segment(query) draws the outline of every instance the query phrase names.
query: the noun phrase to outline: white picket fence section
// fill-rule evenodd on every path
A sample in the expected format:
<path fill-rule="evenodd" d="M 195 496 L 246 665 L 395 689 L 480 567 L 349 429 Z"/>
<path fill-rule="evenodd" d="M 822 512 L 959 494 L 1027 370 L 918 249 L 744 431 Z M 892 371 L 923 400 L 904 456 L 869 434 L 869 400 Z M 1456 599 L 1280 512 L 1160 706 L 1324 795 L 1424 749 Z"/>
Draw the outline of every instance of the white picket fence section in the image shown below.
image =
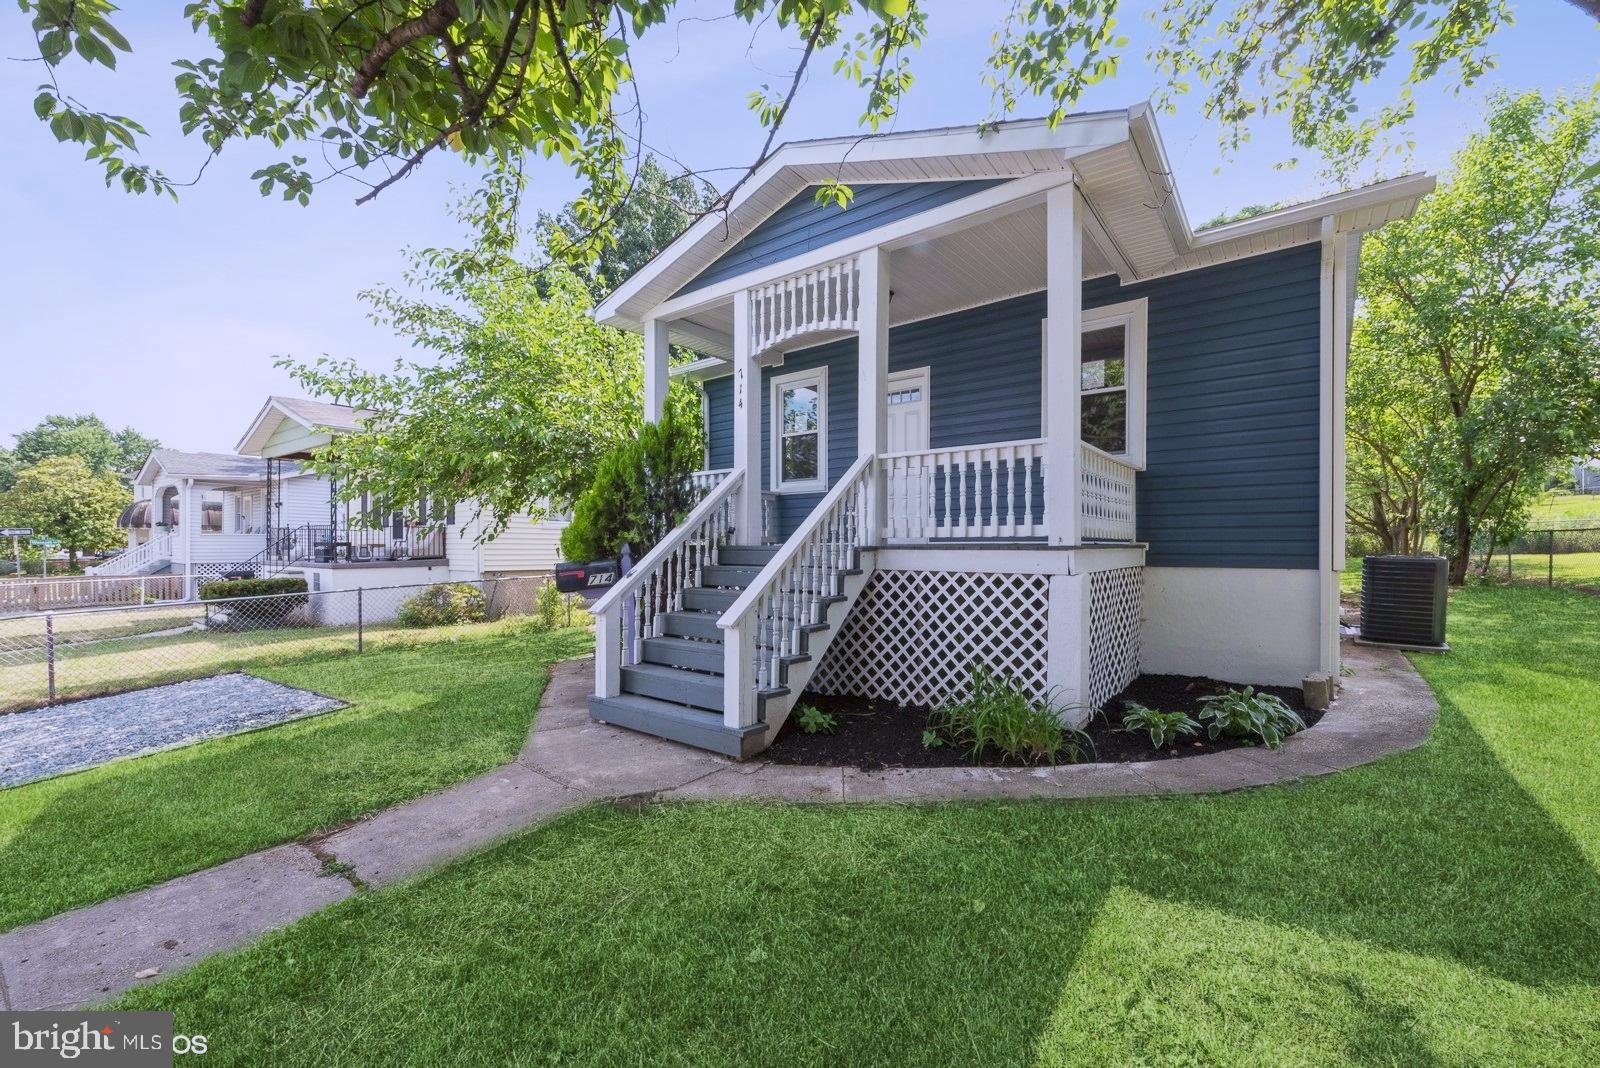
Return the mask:
<path fill-rule="evenodd" d="M 596 622 L 596 675 L 600 696 L 615 696 L 620 693 L 622 667 L 641 663 L 644 638 L 659 635 L 659 618 L 663 613 L 682 610 L 682 591 L 699 583 L 703 567 L 715 562 L 717 548 L 733 543 L 737 530 L 738 501 L 744 482 L 743 472 L 736 472 L 721 480 L 690 512 L 685 521 L 648 552 L 590 610 Z"/>
<path fill-rule="evenodd" d="M 1133 541 L 1136 536 L 1136 498 L 1135 491 L 1136 469 L 1126 462 L 1087 443 L 1080 443 L 1078 466 L 1081 533 L 1083 540 L 1110 541 Z"/>
<path fill-rule="evenodd" d="M 859 306 L 859 284 L 856 258 L 851 257 L 749 290 L 751 351 L 759 355 L 801 335 L 835 331 L 857 330 Z"/>
<path fill-rule="evenodd" d="M 172 534 L 167 531 L 153 536 L 142 544 L 86 569 L 91 576 L 127 576 L 163 561 L 169 561 L 172 556 Z"/>
<path fill-rule="evenodd" d="M 759 695 L 781 685 L 783 660 L 801 652 L 804 629 L 825 621 L 831 599 L 844 593 L 845 574 L 858 566 L 858 550 L 871 544 L 870 505 L 878 469 L 878 458 L 870 453 L 855 462 L 718 621 L 724 640 L 724 725 L 733 728 L 748 727 L 757 721 Z M 812 650 L 813 659 L 820 659 L 820 650 Z M 788 694 L 791 705 L 798 692 Z"/>
<path fill-rule="evenodd" d="M 182 575 L 149 575 L 143 576 L 44 578 L 36 580 L 11 580 L 0 582 L 0 615 L 78 608 L 114 606 L 135 606 L 154 603 L 180 601 L 185 598 L 185 581 Z"/>
<path fill-rule="evenodd" d="M 955 448 L 889 454 L 880 459 L 888 496 L 883 535 L 889 541 L 916 542 L 939 538 L 1007 538 L 1043 536 L 1045 530 L 1043 510 L 1043 438 Z"/>

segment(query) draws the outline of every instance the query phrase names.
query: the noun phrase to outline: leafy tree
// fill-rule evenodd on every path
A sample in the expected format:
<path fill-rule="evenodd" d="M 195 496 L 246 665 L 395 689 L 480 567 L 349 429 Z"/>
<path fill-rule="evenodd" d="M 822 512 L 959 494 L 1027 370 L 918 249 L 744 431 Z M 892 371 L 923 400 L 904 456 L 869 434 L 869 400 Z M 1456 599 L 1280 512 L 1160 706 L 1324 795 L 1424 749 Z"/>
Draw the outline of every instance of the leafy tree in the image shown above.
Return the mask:
<path fill-rule="evenodd" d="M 315 460 L 316 467 L 336 477 L 342 494 L 388 501 L 475 500 L 491 522 L 484 534 L 498 533 L 512 514 L 570 507 L 588 485 L 600 459 L 637 435 L 642 421 L 642 346 L 639 336 L 601 326 L 590 315 L 593 299 L 584 279 L 543 253 L 525 261 L 521 250 L 531 236 L 502 226 L 505 202 L 519 193 L 519 184 L 508 177 L 466 198 L 456 213 L 475 237 L 467 247 L 411 252 L 406 291 L 382 287 L 362 294 L 379 320 L 439 362 L 398 361 L 391 373 L 368 372 L 352 361 L 320 359 L 310 364 L 279 360 L 307 390 L 371 412 L 360 431 L 337 438 Z M 698 414 L 698 397 L 681 384 L 669 393 L 669 407 Z"/>
<path fill-rule="evenodd" d="M 716 191 L 687 174 L 671 177 L 654 157 L 646 155 L 638 171 L 632 193 L 615 214 L 612 230 L 612 243 L 599 250 L 598 255 L 581 269 L 597 301 L 643 266 L 716 203 Z M 573 206 L 554 216 L 541 216 L 539 229 L 558 232 L 574 247 L 584 241 L 585 227 Z"/>
<path fill-rule="evenodd" d="M 131 500 L 131 493 L 113 473 L 94 473 L 79 455 L 51 456 L 18 472 L 15 484 L 0 495 L 0 524 L 31 527 L 37 535 L 58 539 L 69 553 L 71 567 L 77 569 L 79 553 L 115 548 L 123 541 L 116 525 L 120 512 Z"/>
<path fill-rule="evenodd" d="M 128 427 L 114 433 L 98 416 L 90 415 L 50 415 L 34 427 L 16 436 L 15 461 L 19 467 L 32 466 L 47 458 L 66 455 L 80 456 L 94 474 L 102 474 L 108 471 L 126 475 L 136 472 L 159 442 Z"/>
<path fill-rule="evenodd" d="M 13 451 L 0 446 L 0 492 L 10 488 L 14 483 L 18 469 L 18 465 Z"/>
<path fill-rule="evenodd" d="M 1506 541 L 1525 523 L 1528 507 L 1557 463 L 1600 444 L 1600 187 L 1579 178 L 1600 156 L 1600 105 L 1594 97 L 1548 99 L 1534 92 L 1496 96 L 1485 127 L 1456 155 L 1448 181 L 1422 203 L 1414 219 L 1385 227 L 1366 242 L 1359 285 L 1364 307 L 1351 343 L 1347 425 L 1351 461 L 1350 520 L 1392 549 L 1413 551 L 1420 543 L 1419 525 L 1437 536 L 1451 563 L 1452 582 L 1464 580 L 1475 538 Z"/>
<path fill-rule="evenodd" d="M 236 140 L 267 141 L 283 155 L 254 174 L 262 192 L 306 204 L 321 180 L 342 175 L 362 184 L 367 202 L 440 150 L 455 151 L 475 165 L 512 168 L 525 153 L 562 157 L 586 184 L 573 212 L 580 263 L 608 238 L 616 213 L 634 187 L 629 171 L 644 112 L 629 56 L 634 42 L 663 30 L 679 5 L 671 0 L 201 0 L 184 8 L 199 43 L 175 80 L 182 128 L 217 153 Z M 1412 87 L 1435 79 L 1469 85 L 1490 67 L 1492 36 L 1511 21 L 1510 0 L 1166 0 L 1155 18 L 1158 40 L 1145 59 L 1163 77 L 1162 104 L 1202 85 L 1204 112 L 1222 124 L 1224 144 L 1237 145 L 1264 114 L 1285 114 L 1297 143 L 1340 157 L 1358 157 L 1412 114 Z M 865 95 L 861 124 L 875 131 L 892 118 L 914 79 L 907 54 L 927 33 L 927 19 L 915 0 L 732 0 L 731 14 L 751 24 L 770 21 L 795 37 L 800 58 L 787 80 L 752 91 L 748 102 L 768 136 L 751 170 L 767 156 L 817 53 Z M 112 68 L 131 45 L 116 27 L 112 0 L 18 0 L 31 21 L 44 74 L 33 108 L 59 140 L 83 146 L 106 177 L 132 192 L 169 193 L 200 178 L 176 178 L 141 160 L 136 149 L 145 130 L 136 119 L 91 108 L 62 85 L 62 66 L 72 59 Z M 1057 123 L 1092 84 L 1115 74 L 1128 41 L 1117 32 L 1121 0 L 1015 0 L 999 20 L 989 72 L 996 118 L 1011 114 L 1024 100 L 1043 97 Z M 1357 123 L 1357 94 L 1402 58 L 1409 58 L 1392 100 Z M 817 195 L 846 204 L 850 190 L 827 182 Z M 1572 0 L 1592 12 L 1593 0 Z"/>

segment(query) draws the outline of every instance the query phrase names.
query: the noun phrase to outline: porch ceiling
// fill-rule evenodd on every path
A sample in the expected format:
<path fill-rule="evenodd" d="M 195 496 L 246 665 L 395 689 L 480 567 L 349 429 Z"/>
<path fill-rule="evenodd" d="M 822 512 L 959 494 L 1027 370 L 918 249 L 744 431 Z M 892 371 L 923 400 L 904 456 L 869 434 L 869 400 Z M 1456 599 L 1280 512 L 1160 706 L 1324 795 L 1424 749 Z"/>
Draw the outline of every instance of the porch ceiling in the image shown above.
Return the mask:
<path fill-rule="evenodd" d="M 897 325 L 1042 290 L 1046 283 L 1046 210 L 1042 202 L 960 231 L 911 244 L 890 254 L 890 323 Z M 731 359 L 733 307 L 731 298 L 672 323 L 673 340 L 707 356 Z M 1091 277 L 1114 273 L 1108 258 L 1091 237 L 1085 240 L 1084 276 Z M 811 335 L 802 342 L 806 348 L 830 339 Z"/>

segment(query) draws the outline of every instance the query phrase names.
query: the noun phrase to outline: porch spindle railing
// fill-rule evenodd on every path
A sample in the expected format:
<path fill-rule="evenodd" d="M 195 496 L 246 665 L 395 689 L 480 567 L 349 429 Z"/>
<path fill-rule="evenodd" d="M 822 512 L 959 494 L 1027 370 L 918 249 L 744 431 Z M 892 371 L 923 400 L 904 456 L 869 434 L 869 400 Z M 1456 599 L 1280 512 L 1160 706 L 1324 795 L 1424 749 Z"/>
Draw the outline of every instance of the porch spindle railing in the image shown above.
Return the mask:
<path fill-rule="evenodd" d="M 831 331 L 852 331 L 858 328 L 859 285 L 857 260 L 851 257 L 749 290 L 752 353 L 761 354 L 801 335 Z"/>
<path fill-rule="evenodd" d="M 641 663 L 644 639 L 661 634 L 661 614 L 682 609 L 682 591 L 699 583 L 703 567 L 716 562 L 717 549 L 732 543 L 736 533 L 739 495 L 744 481 L 743 472 L 733 472 L 716 484 L 689 513 L 685 520 L 641 559 L 590 610 L 596 621 L 596 651 L 597 695 L 614 696 L 620 692 L 620 668 Z M 625 617 L 633 625 L 624 627 Z"/>
<path fill-rule="evenodd" d="M 731 473 L 731 469 L 712 469 L 693 472 L 689 477 L 697 500 L 716 487 Z"/>
<path fill-rule="evenodd" d="M 882 535 L 889 541 L 916 542 L 939 538 L 1014 538 L 1044 535 L 1043 438 L 957 448 L 888 454 L 881 461 L 888 501 Z"/>
<path fill-rule="evenodd" d="M 171 558 L 172 550 L 172 534 L 166 531 L 153 535 L 148 541 L 86 569 L 86 573 L 93 575 L 114 576 L 129 575 L 143 568 Z"/>
<path fill-rule="evenodd" d="M 1079 500 L 1082 539 L 1096 541 L 1133 541 L 1136 536 L 1136 467 L 1092 445 L 1080 443 L 1078 462 Z"/>
<path fill-rule="evenodd" d="M 718 621 L 724 643 L 724 726 L 740 728 L 756 723 L 759 695 L 778 686 L 784 659 L 800 653 L 802 630 L 823 621 L 832 598 L 844 592 L 845 574 L 857 565 L 857 552 L 871 543 L 868 515 L 878 469 L 877 457 L 869 453 L 855 462 Z"/>

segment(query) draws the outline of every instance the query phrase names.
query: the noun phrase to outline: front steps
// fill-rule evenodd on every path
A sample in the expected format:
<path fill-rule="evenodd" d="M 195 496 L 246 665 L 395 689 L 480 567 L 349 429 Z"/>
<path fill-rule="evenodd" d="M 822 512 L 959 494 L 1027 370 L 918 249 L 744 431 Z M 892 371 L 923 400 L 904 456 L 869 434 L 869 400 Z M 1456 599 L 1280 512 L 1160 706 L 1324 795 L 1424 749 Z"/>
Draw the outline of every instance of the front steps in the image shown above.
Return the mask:
<path fill-rule="evenodd" d="M 723 639 L 716 621 L 760 574 L 761 568 L 779 552 L 778 546 L 735 546 L 718 549 L 716 564 L 703 567 L 700 586 L 683 590 L 681 610 L 658 615 L 661 634 L 643 638 L 640 663 L 621 667 L 621 693 L 614 697 L 590 696 L 589 707 L 591 720 L 629 728 L 744 760 L 769 745 L 813 666 L 810 648 L 821 648 L 816 637 L 838 627 L 846 610 L 846 590 L 825 600 L 825 618 L 803 628 L 799 655 L 786 658 L 783 667 L 785 686 L 760 695 L 761 721 L 745 729 L 728 728 L 723 721 Z"/>

